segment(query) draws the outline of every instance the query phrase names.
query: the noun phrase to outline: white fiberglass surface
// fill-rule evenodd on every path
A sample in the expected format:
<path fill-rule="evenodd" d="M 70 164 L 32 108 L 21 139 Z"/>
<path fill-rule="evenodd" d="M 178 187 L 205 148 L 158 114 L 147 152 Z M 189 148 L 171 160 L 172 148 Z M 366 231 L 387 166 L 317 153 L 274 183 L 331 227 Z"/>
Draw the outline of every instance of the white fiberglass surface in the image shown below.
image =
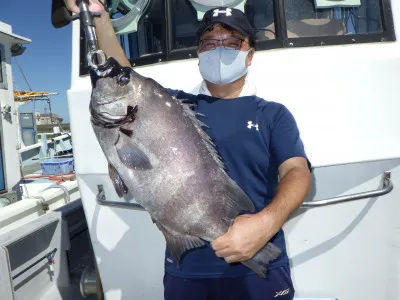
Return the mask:
<path fill-rule="evenodd" d="M 389 194 L 357 201 L 310 209 L 299 209 L 284 227 L 287 237 L 288 253 L 290 257 L 293 278 L 297 295 L 303 297 L 330 297 L 342 300 L 363 299 L 367 300 L 380 299 L 400 299 L 400 254 L 398 250 L 400 243 L 400 221 L 397 214 L 400 208 L 400 196 L 398 187 L 400 172 L 400 159 L 328 167 L 315 169 L 313 173 L 313 186 L 309 198 L 314 200 L 374 190 L 382 188 L 383 172 L 390 170 L 394 188 Z"/>
<path fill-rule="evenodd" d="M 398 130 L 400 123 L 397 113 L 400 108 L 400 100 L 397 87 L 400 76 L 400 43 L 384 45 L 339 46 L 323 48 L 264 51 L 256 53 L 249 75 L 257 87 L 257 94 L 267 100 L 282 103 L 288 107 L 296 119 L 307 153 L 314 167 L 400 157 L 400 137 Z M 142 75 L 152 77 L 166 87 L 192 91 L 201 81 L 196 60 L 193 59 L 149 66 L 135 69 Z M 70 113 L 80 117 L 72 127 L 87 128 L 85 132 L 74 132 L 74 138 L 82 142 L 76 142 L 74 146 L 86 145 L 79 154 L 85 150 L 89 140 L 96 151 L 91 153 L 102 155 L 90 127 L 88 106 L 90 94 L 90 83 L 88 77 L 78 79 L 70 91 L 69 101 Z M 102 159 L 100 164 L 96 162 L 92 167 L 90 160 L 76 166 L 82 173 L 106 172 L 106 165 Z M 379 57 L 373 56 L 376 52 L 381 52 Z M 363 54 L 357 54 L 362 48 Z"/>
<path fill-rule="evenodd" d="M 382 161 L 317 168 L 313 173 L 313 187 L 308 200 L 317 200 L 323 198 L 378 189 L 382 186 L 382 174 L 386 171 L 391 171 L 394 188 L 392 192 L 383 196 L 312 209 L 299 209 L 291 218 L 284 228 L 287 238 L 287 245 L 297 297 L 322 298 L 336 298 L 342 300 L 362 299 L 366 300 L 387 299 L 399 299 L 400 254 L 397 250 L 400 245 L 400 222 L 395 213 L 400 209 L 399 193 L 396 185 L 400 174 L 400 159 Z M 107 299 L 115 300 L 132 298 L 162 300 L 162 282 L 165 241 L 162 235 L 152 222 L 147 212 L 106 207 L 96 204 L 97 185 L 102 184 L 106 193 L 106 200 L 116 200 L 117 196 L 106 175 L 83 175 L 78 178 L 91 237 Z"/>
<path fill-rule="evenodd" d="M 400 261 L 398 252 L 400 227 L 396 212 L 400 210 L 398 189 L 400 146 L 400 120 L 398 113 L 400 106 L 398 87 L 400 75 L 400 41 L 388 43 L 378 43 L 261 51 L 256 52 L 249 75 L 258 88 L 258 95 L 270 101 L 280 102 L 287 106 L 296 118 L 307 153 L 314 167 L 314 188 L 309 200 L 315 200 L 374 189 L 380 187 L 383 171 L 392 170 L 393 192 L 384 196 L 297 212 L 285 226 L 297 297 L 322 298 L 337 298 L 341 300 L 354 300 L 399 299 Z M 79 55 L 72 57 L 72 81 L 68 97 L 74 148 L 75 165 L 86 216 L 107 299 L 162 299 L 163 256 L 165 241 L 146 212 L 100 207 L 95 200 L 98 184 L 103 184 L 109 200 L 118 200 L 108 176 L 107 162 L 92 131 L 88 108 L 91 89 L 89 77 L 78 77 Z M 166 63 L 162 63 L 136 68 L 140 74 L 153 78 L 166 87 L 192 92 L 201 81 L 196 58 Z M 74 23 L 74 40 L 79 41 L 79 27 Z M 398 11 L 400 1 L 396 0 L 392 2 L 393 13 Z M 73 43 L 73 53 L 79 53 L 79 43 Z M 399 17 L 395 15 L 395 28 L 400 30 Z"/>

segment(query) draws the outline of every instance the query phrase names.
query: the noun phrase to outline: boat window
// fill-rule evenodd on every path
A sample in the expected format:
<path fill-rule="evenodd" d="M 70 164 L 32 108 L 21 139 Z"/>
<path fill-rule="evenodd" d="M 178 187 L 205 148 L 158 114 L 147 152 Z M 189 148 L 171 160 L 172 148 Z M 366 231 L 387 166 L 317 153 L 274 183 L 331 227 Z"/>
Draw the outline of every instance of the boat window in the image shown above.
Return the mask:
<path fill-rule="evenodd" d="M 117 32 L 120 42 L 126 54 L 131 61 L 137 64 L 144 64 L 158 61 L 164 59 L 164 54 L 166 49 L 165 40 L 165 31 L 166 27 L 164 13 L 164 1 L 159 0 L 136 1 L 144 4 L 137 14 L 137 18 L 133 21 L 136 22 L 133 30 L 127 27 L 121 33 Z M 127 15 L 130 11 L 123 11 L 119 5 L 119 11 L 113 15 L 113 19 L 121 18 L 123 14 Z"/>
<path fill-rule="evenodd" d="M 349 35 L 360 34 L 379 33 L 383 31 L 382 14 L 380 6 L 380 0 L 361 0 L 359 6 L 356 1 L 351 1 L 356 6 L 346 7 L 339 7 L 317 8 L 315 4 L 319 1 L 309 0 L 285 0 L 286 25 L 288 38 L 327 36 Z"/>
<path fill-rule="evenodd" d="M 198 3 L 211 2 L 213 3 L 221 1 L 193 1 L 171 0 L 171 21 L 172 29 L 171 33 L 173 42 L 172 49 L 182 49 L 196 46 L 196 32 L 200 22 L 199 21 L 203 15 L 203 12 L 213 7 L 204 5 L 202 6 Z M 257 39 L 258 41 L 265 40 L 272 40 L 276 38 L 275 34 L 274 19 L 274 5 L 273 0 L 249 0 L 245 1 L 229 1 L 238 4 L 237 8 L 244 10 L 250 22 L 254 28 L 258 28 Z M 239 7 L 241 3 L 243 7 Z"/>
<path fill-rule="evenodd" d="M 132 33 L 127 36 L 131 36 L 131 41 L 128 41 L 132 51 L 131 56 L 133 59 L 151 54 L 161 53 L 165 51 L 164 43 L 164 39 L 165 19 L 163 15 L 163 0 L 156 0 L 151 2 L 148 9 L 141 17 L 138 23 L 138 28 L 136 34 Z"/>
<path fill-rule="evenodd" d="M 164 15 L 164 1 L 160 0 L 139 0 L 135 1 L 127 0 L 110 0 L 109 5 L 110 15 L 120 43 L 130 61 L 135 65 L 142 65 L 154 63 L 165 59 L 166 47 L 165 37 L 166 23 Z M 81 59 L 80 74 L 88 74 L 87 61 L 86 56 L 88 45 L 82 37 L 81 41 L 80 54 Z M 81 26 L 81 37 L 84 33 Z M 131 14 L 133 9 L 136 14 Z"/>
<path fill-rule="evenodd" d="M 252 26 L 258 30 L 256 35 L 258 44 L 259 43 L 266 40 L 275 40 L 277 35 L 275 25 L 275 19 L 276 21 L 275 13 L 277 8 L 276 1 L 270 0 L 247 0 L 245 7 L 245 12 Z"/>
<path fill-rule="evenodd" d="M 250 22 L 257 31 L 256 40 L 256 50 L 309 46 L 330 45 L 370 42 L 386 42 L 395 40 L 393 21 L 390 4 L 390 0 L 343 0 L 339 1 L 325 0 L 231 0 L 227 1 L 213 0 L 109 0 L 113 24 L 120 24 L 115 27 L 121 44 L 133 66 L 150 64 L 166 60 L 173 60 L 196 57 L 196 31 L 204 12 L 213 7 L 221 5 L 222 2 L 229 6 L 239 8 L 245 12 Z M 83 44 L 81 55 L 82 66 L 86 66 L 86 50 Z M 87 70 L 80 74 L 87 74 Z"/>
<path fill-rule="evenodd" d="M 196 47 L 196 32 L 199 23 L 196 10 L 188 1 L 176 0 L 172 0 L 171 5 L 172 9 L 171 10 L 172 16 L 171 20 L 172 28 L 172 49 L 180 49 L 192 47 Z"/>
<path fill-rule="evenodd" d="M 1 43 L 0 46 L 0 89 L 7 89 L 6 71 L 6 67 L 4 46 Z"/>

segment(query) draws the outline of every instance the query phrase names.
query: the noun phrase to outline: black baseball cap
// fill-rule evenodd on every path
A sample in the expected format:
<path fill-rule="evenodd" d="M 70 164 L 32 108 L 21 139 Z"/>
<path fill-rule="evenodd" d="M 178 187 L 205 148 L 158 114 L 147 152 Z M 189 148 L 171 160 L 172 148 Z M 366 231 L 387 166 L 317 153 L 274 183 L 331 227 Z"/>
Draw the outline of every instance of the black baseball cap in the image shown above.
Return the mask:
<path fill-rule="evenodd" d="M 205 13 L 202 20 L 200 24 L 200 28 L 197 30 L 196 35 L 197 43 L 201 36 L 208 28 L 214 24 L 221 23 L 226 25 L 233 29 L 237 30 L 242 34 L 248 37 L 255 35 L 255 30 L 250 24 L 245 14 L 241 10 L 233 8 L 225 7 L 218 7 L 209 10 Z"/>

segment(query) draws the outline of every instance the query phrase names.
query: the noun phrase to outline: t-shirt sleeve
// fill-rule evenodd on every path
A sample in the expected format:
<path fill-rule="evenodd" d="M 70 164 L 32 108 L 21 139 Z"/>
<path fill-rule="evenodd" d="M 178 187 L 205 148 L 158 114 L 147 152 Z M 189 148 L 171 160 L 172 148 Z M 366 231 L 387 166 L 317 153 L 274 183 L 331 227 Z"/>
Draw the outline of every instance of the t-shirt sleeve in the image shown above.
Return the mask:
<path fill-rule="evenodd" d="M 295 157 L 302 157 L 306 158 L 308 164 L 310 170 L 311 168 L 311 164 L 307 157 L 305 152 L 303 143 L 300 137 L 300 133 L 296 122 L 293 115 L 291 113 L 286 107 L 282 105 L 282 106 L 277 112 L 273 121 L 272 128 L 270 144 L 271 151 L 274 158 L 278 166 L 288 159 Z"/>

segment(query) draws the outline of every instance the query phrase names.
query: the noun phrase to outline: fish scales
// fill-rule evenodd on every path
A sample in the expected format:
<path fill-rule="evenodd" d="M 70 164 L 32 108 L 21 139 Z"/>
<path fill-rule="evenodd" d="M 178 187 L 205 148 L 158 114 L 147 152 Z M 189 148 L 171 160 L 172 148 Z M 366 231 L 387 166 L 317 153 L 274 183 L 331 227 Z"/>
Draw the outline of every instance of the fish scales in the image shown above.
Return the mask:
<path fill-rule="evenodd" d="M 222 161 L 214 148 L 211 140 L 202 129 L 203 124 L 195 118 L 195 113 L 175 98 L 168 94 L 166 90 L 152 79 L 143 77 L 130 68 L 123 68 L 111 57 L 106 63 L 104 76 L 97 77 L 92 74 L 93 89 L 90 104 L 92 126 L 101 147 L 109 163 L 110 177 L 119 196 L 129 193 L 140 204 L 144 207 L 164 236 L 173 256 L 179 261 L 187 250 L 202 246 L 205 241 L 212 241 L 227 232 L 235 217 L 244 211 L 254 213 L 254 207 L 250 199 L 226 173 Z M 266 265 L 281 254 L 281 250 L 268 242 L 252 259 L 242 262 L 262 277 L 266 277 Z"/>

